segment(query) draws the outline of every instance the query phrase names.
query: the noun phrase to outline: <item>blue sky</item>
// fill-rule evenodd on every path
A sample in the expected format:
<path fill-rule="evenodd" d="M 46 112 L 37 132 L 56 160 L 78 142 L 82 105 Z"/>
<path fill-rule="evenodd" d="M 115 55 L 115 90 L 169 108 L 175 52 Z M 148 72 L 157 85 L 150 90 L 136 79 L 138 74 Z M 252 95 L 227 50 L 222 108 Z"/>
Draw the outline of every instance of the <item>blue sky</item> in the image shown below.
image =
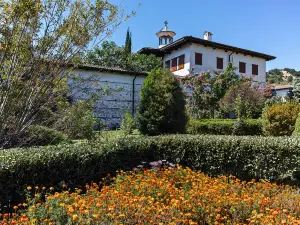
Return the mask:
<path fill-rule="evenodd" d="M 130 27 L 132 32 L 133 50 L 136 51 L 143 47 L 158 47 L 158 41 L 155 33 L 161 29 L 165 20 L 169 21 L 169 28 L 177 33 L 175 39 L 190 35 L 203 38 L 203 32 L 207 30 L 213 33 L 213 41 L 231 45 L 276 56 L 278 58 L 267 63 L 267 69 L 278 68 L 294 68 L 300 71 L 300 0 L 111 0 L 112 3 L 122 4 L 126 11 L 136 10 L 136 16 L 123 23 L 113 35 L 110 39 L 114 41 L 119 45 L 123 45 L 127 28 Z M 137 7 L 140 2 L 141 6 Z"/>

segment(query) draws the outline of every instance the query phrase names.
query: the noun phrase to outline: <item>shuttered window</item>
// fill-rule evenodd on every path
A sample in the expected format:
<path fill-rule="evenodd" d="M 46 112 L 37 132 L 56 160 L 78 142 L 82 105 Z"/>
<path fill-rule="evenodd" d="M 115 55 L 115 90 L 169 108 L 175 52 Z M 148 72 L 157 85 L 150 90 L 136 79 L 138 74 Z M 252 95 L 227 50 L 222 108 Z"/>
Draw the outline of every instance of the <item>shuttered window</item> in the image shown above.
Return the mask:
<path fill-rule="evenodd" d="M 246 73 L 246 63 L 242 62 L 239 62 L 239 72 L 242 73 Z"/>
<path fill-rule="evenodd" d="M 217 57 L 217 69 L 223 69 L 223 58 L 221 58 Z"/>
<path fill-rule="evenodd" d="M 171 70 L 174 71 L 178 70 L 177 69 L 177 58 L 173 58 L 172 61 L 172 66 Z"/>
<path fill-rule="evenodd" d="M 179 61 L 178 70 L 184 69 L 184 67 L 185 55 L 181 55 L 180 57 L 179 55 Z"/>
<path fill-rule="evenodd" d="M 166 69 L 170 69 L 171 65 L 171 64 L 170 60 L 166 60 L 168 61 L 165 61 L 165 67 Z"/>
<path fill-rule="evenodd" d="M 254 64 L 252 64 L 252 75 L 258 75 L 258 65 Z"/>
<path fill-rule="evenodd" d="M 202 65 L 202 54 L 200 53 L 195 53 L 195 65 Z"/>

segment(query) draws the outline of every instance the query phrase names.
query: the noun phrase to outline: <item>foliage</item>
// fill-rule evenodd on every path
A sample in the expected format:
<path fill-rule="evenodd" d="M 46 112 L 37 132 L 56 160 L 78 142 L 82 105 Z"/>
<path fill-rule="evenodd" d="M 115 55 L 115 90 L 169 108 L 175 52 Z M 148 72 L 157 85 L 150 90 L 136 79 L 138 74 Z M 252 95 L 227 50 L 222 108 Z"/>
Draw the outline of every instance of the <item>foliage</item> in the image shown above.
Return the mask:
<path fill-rule="evenodd" d="M 264 89 L 264 93 L 263 94 L 265 98 L 271 98 L 273 95 L 272 86 L 269 81 L 268 83 L 267 81 L 265 88 Z"/>
<path fill-rule="evenodd" d="M 300 77 L 296 77 L 293 81 L 292 87 L 293 85 L 293 91 L 292 91 L 295 98 L 300 98 Z"/>
<path fill-rule="evenodd" d="M 291 74 L 292 75 L 288 77 L 287 80 L 288 83 L 292 83 L 293 79 L 293 77 L 300 77 L 300 71 L 296 71 L 295 69 L 285 68 L 283 69 L 273 69 L 268 71 L 266 75 L 266 79 L 269 83 L 273 84 L 277 84 L 284 83 L 283 74 L 282 70 L 283 71 L 285 71 Z"/>
<path fill-rule="evenodd" d="M 240 82 L 241 78 L 236 72 L 235 72 L 237 68 L 230 62 L 226 68 L 224 72 L 215 72 L 216 74 L 212 79 L 211 84 L 211 88 L 213 93 L 217 100 L 218 101 L 222 99 L 230 87 Z"/>
<path fill-rule="evenodd" d="M 72 71 L 71 65 L 76 64 L 78 57 L 85 54 L 87 50 L 110 34 L 124 19 L 122 9 L 106 1 L 98 0 L 94 1 L 84 0 L 71 1 L 67 0 L 47 0 L 41 1 L 28 0 L 24 1 L 1 1 L 0 6 L 1 17 L 0 22 L 1 26 L 0 33 L 0 103 L 1 107 L 0 118 L 0 147 L 9 147 L 24 134 L 27 127 L 35 123 L 36 117 L 42 108 L 54 109 L 65 96 L 68 78 Z"/>
<path fill-rule="evenodd" d="M 172 73 L 168 70 L 161 69 L 157 69 L 152 71 L 147 77 L 144 82 L 140 94 L 141 98 L 139 112 L 137 119 L 139 129 L 142 134 L 153 135 L 165 134 L 172 133 L 183 133 L 185 129 L 187 118 L 185 114 L 185 97 L 183 93 L 182 89 L 178 81 Z"/>
<path fill-rule="evenodd" d="M 125 116 L 122 121 L 121 127 L 121 131 L 122 131 L 127 135 L 132 134 L 136 124 L 135 123 L 134 117 L 133 119 L 131 115 L 128 111 L 125 115 Z"/>
<path fill-rule="evenodd" d="M 298 114 L 300 111 L 300 105 L 294 102 L 289 102 L 285 103 L 272 105 L 268 107 L 264 110 L 263 117 L 263 126 L 264 132 L 268 135 L 277 136 L 281 136 L 285 135 L 290 136 L 294 130 L 295 126 L 295 124 Z"/>
<path fill-rule="evenodd" d="M 192 117 L 197 119 L 210 118 L 215 118 L 215 112 L 219 107 L 219 101 L 225 94 L 230 87 L 244 79 L 235 73 L 236 68 L 230 62 L 229 64 L 224 72 L 215 72 L 215 76 L 211 78 L 211 71 L 197 74 L 193 72 L 195 71 L 191 71 L 190 75 L 184 77 L 181 81 L 187 92 L 188 99 L 187 100 L 187 108 L 189 113 Z"/>
<path fill-rule="evenodd" d="M 237 98 L 241 98 L 239 102 L 243 103 L 242 110 L 241 114 L 242 113 L 244 117 L 249 118 L 259 118 L 262 112 L 262 110 L 264 106 L 264 102 L 265 100 L 263 95 L 257 88 L 253 87 L 250 86 L 249 83 L 245 82 L 241 82 L 237 84 L 232 86 L 231 86 L 224 96 L 220 102 L 220 106 L 223 112 L 226 113 L 233 113 L 237 115 L 239 114 Z"/>
<path fill-rule="evenodd" d="M 296 120 L 295 124 L 295 128 L 293 132 L 293 136 L 300 136 L 300 113 L 299 113 Z"/>
<path fill-rule="evenodd" d="M 210 72 L 206 72 L 204 73 L 194 74 L 192 73 L 189 75 L 182 78 L 181 81 L 186 90 L 187 94 L 187 110 L 189 114 L 194 118 L 208 118 L 212 117 L 214 109 L 216 108 L 216 100 L 209 86 L 211 81 Z"/>
<path fill-rule="evenodd" d="M 247 125 L 244 120 L 243 118 L 238 118 L 236 122 L 233 127 L 232 134 L 233 135 L 247 135 L 246 130 Z"/>
<path fill-rule="evenodd" d="M 284 68 L 283 70 L 288 72 L 293 76 L 299 77 L 300 75 L 300 71 L 296 71 L 295 69 L 288 68 Z"/>
<path fill-rule="evenodd" d="M 283 75 L 282 70 L 278 69 L 271 69 L 273 70 L 269 70 L 266 75 L 266 79 L 269 83 L 273 84 L 274 83 L 278 84 L 282 82 L 283 80 Z"/>
<path fill-rule="evenodd" d="M 152 137 L 140 136 L 129 136 L 125 138 L 111 139 L 105 143 L 101 142 L 83 143 L 35 148 L 21 149 L 13 149 L 0 152 L 0 201 L 2 207 L 10 202 L 14 203 L 24 201 L 23 190 L 29 185 L 54 186 L 58 185 L 63 181 L 71 188 L 83 186 L 92 181 L 97 181 L 109 173 L 113 175 L 117 169 L 130 170 L 141 162 L 165 159 L 171 162 L 179 162 L 184 166 L 188 166 L 212 176 L 227 175 L 231 174 L 245 180 L 266 178 L 272 181 L 291 182 L 300 181 L 300 139 L 293 137 L 282 137 L 214 136 L 177 135 Z"/>
<path fill-rule="evenodd" d="M 67 108 L 63 109 L 56 122 L 54 125 L 55 128 L 63 132 L 71 139 L 80 139 L 84 138 L 91 139 L 93 135 L 93 131 L 95 126 L 99 125 L 99 121 L 95 116 L 93 110 L 93 105 L 91 101 L 79 101 Z"/>
<path fill-rule="evenodd" d="M 87 62 L 92 64 L 97 65 L 108 67 L 114 67 L 121 68 L 126 70 L 142 72 L 143 71 L 150 71 L 154 69 L 161 68 L 162 66 L 162 62 L 161 58 L 157 57 L 154 55 L 147 55 L 135 53 L 127 54 L 126 46 L 124 47 L 120 47 L 113 42 L 104 41 L 100 48 L 95 48 L 89 52 Z"/>
<path fill-rule="evenodd" d="M 128 29 L 126 35 L 125 45 L 124 48 L 125 54 L 126 54 L 128 55 L 132 53 L 132 39 L 131 41 L 132 36 L 130 31 L 128 27 Z"/>
<path fill-rule="evenodd" d="M 190 120 L 188 124 L 187 132 L 191 134 L 204 134 L 225 135 L 241 135 L 239 134 L 248 135 L 261 135 L 262 133 L 262 124 L 261 120 L 253 120 L 247 119 L 243 121 L 243 133 L 235 133 L 234 129 L 238 122 L 238 120 L 228 119 L 210 119 L 208 120 Z"/>
<path fill-rule="evenodd" d="M 24 140 L 22 141 L 22 145 L 25 146 L 36 146 L 55 145 L 61 143 L 67 140 L 67 137 L 63 133 L 56 130 L 52 128 L 47 127 L 38 125 L 31 125 L 26 129 Z"/>
<path fill-rule="evenodd" d="M 300 224 L 300 212 L 299 207 L 300 197 L 296 188 L 276 185 L 263 180 L 258 182 L 252 181 L 248 183 L 239 180 L 232 176 L 212 178 L 200 172 L 179 166 L 175 168 L 156 170 L 146 170 L 138 172 L 119 172 L 113 184 L 100 186 L 96 182 L 87 187 L 88 191 L 82 195 L 80 190 L 74 193 L 67 191 L 53 193 L 53 189 L 47 192 L 46 202 L 39 203 L 41 196 L 39 186 L 34 192 L 29 185 L 29 193 L 36 193 L 36 197 L 31 198 L 29 208 L 24 212 L 19 211 L 16 217 L 8 220 L 3 215 L 1 223 L 5 222 L 23 224 L 29 224 L 29 221 L 41 224 L 53 223 L 58 224 L 185 224 L 214 224 L 218 225 L 225 224 L 247 224 L 251 225 L 262 224 Z M 42 189 L 42 194 L 46 193 Z"/>

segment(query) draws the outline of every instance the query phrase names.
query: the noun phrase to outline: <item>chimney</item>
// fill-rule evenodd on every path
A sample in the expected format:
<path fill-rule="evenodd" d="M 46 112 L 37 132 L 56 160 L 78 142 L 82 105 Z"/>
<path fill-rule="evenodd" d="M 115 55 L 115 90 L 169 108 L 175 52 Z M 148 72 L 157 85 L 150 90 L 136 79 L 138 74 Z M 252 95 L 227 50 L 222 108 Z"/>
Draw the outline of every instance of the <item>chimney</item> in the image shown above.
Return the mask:
<path fill-rule="evenodd" d="M 212 35 L 214 34 L 210 33 L 212 32 L 206 31 L 204 33 L 204 40 L 212 41 Z"/>

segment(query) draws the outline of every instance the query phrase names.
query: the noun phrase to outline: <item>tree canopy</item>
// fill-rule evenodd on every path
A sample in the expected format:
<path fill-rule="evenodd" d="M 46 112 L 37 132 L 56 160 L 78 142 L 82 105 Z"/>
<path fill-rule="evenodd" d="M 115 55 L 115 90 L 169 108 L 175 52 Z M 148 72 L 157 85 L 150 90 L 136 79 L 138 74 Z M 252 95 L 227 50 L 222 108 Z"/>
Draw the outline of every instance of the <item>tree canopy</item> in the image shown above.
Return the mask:
<path fill-rule="evenodd" d="M 45 0 L 41 1 L 31 0 L 24 0 L 8 1 L 0 0 L 0 46 L 1 50 L 0 59 L 0 103 L 1 107 L 0 114 L 0 147 L 9 146 L 18 140 L 27 127 L 36 122 L 37 115 L 45 108 L 53 109 L 64 95 L 66 88 L 66 82 L 72 71 L 72 67 L 65 67 L 74 63 L 79 56 L 85 55 L 88 49 L 93 47 L 93 43 L 98 43 L 111 34 L 114 30 L 125 18 L 121 8 L 106 1 L 98 0 L 93 1 L 85 0 L 77 0 L 73 1 L 65 0 Z"/>
<path fill-rule="evenodd" d="M 153 55 L 149 55 L 134 53 L 129 53 L 129 47 L 127 47 L 127 44 L 123 47 L 118 46 L 115 42 L 109 41 L 104 41 L 100 47 L 97 47 L 90 51 L 88 55 L 87 62 L 91 64 L 108 67 L 115 67 L 123 69 L 132 71 L 145 72 L 149 72 L 155 69 L 162 67 L 162 59 Z M 129 43 L 131 43 L 131 33 L 130 35 L 130 39 Z M 128 42 L 126 37 L 126 44 Z"/>

